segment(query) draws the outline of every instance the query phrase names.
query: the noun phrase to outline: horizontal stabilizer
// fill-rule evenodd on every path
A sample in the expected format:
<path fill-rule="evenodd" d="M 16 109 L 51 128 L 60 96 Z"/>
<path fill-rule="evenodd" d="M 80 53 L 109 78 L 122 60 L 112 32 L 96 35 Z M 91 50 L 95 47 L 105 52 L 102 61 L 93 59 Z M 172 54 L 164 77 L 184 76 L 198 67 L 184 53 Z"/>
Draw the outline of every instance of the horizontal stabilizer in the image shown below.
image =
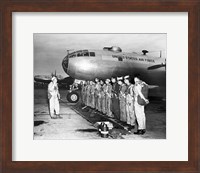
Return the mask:
<path fill-rule="evenodd" d="M 159 65 L 154 65 L 147 68 L 148 70 L 152 70 L 157 69 L 162 67 L 166 67 L 166 65 L 164 64 L 157 64 Z"/>
<path fill-rule="evenodd" d="M 158 88 L 160 86 L 156 85 L 148 85 L 148 88 L 151 89 Z"/>

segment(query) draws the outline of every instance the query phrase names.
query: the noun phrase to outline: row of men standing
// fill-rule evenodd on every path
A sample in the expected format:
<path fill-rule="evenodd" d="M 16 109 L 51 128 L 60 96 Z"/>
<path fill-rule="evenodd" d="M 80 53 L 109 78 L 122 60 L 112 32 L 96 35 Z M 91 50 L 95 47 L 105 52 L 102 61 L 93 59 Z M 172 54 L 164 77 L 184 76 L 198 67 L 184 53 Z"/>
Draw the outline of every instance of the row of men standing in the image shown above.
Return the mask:
<path fill-rule="evenodd" d="M 139 79 L 139 77 L 134 77 L 134 86 L 131 82 L 130 76 L 126 76 L 124 77 L 119 77 L 110 79 L 106 79 L 105 82 L 96 78 L 95 82 L 89 81 L 82 83 L 81 92 L 82 103 L 85 105 L 97 110 L 107 116 L 117 119 L 121 121 L 129 126 L 128 130 L 134 129 L 137 121 L 138 125 L 138 130 L 135 134 L 143 135 L 146 131 L 146 121 L 144 109 L 144 105 L 139 105 L 137 99 L 138 94 L 148 104 L 148 100 L 144 96 L 141 91 L 142 86 L 147 84 Z"/>

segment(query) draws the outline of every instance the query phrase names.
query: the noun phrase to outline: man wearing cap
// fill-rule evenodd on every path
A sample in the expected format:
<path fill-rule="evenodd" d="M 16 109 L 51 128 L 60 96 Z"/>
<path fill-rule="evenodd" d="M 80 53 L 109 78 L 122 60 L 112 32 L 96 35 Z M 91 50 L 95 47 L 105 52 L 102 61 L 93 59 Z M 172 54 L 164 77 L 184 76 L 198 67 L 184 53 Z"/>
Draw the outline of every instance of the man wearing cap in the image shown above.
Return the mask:
<path fill-rule="evenodd" d="M 115 118 L 119 120 L 120 119 L 120 115 L 119 102 L 119 85 L 117 81 L 116 83 L 116 78 L 112 77 L 111 81 L 112 79 L 112 106 L 111 104 L 112 108 L 111 106 L 112 110 L 111 108 L 113 114 Z"/>
<path fill-rule="evenodd" d="M 91 106 L 92 100 L 91 90 L 92 88 L 92 81 L 89 81 L 88 84 L 87 92 L 88 96 L 88 106 L 91 107 L 92 105 Z"/>
<path fill-rule="evenodd" d="M 55 76 L 53 77 L 52 78 L 52 79 L 48 86 L 48 96 L 49 102 L 50 116 L 52 119 L 61 118 L 63 118 L 60 115 L 59 111 L 60 111 L 59 103 L 60 95 L 58 90 L 57 79 Z M 55 110 L 55 114 L 54 116 L 54 112 Z"/>
<path fill-rule="evenodd" d="M 138 128 L 137 132 L 133 132 L 135 133 L 133 134 L 142 135 L 146 132 L 146 119 L 144 109 L 144 105 L 140 105 L 138 102 L 138 98 L 140 95 L 140 98 L 144 100 L 147 105 L 149 102 L 150 101 L 146 98 L 144 96 L 142 92 L 142 87 L 144 87 L 144 85 L 148 85 L 146 83 L 141 80 L 139 75 L 136 75 L 134 78 L 135 85 L 134 86 L 134 96 L 135 94 L 134 99 L 135 97 L 134 105 L 136 117 L 138 124 Z"/>
<path fill-rule="evenodd" d="M 125 82 L 127 86 L 126 95 L 126 110 L 127 120 L 127 124 L 130 125 L 129 130 L 134 129 L 135 125 L 135 118 L 136 120 L 135 116 L 134 107 L 134 103 L 133 103 L 134 101 L 133 96 L 134 98 L 133 88 L 133 84 L 131 84 L 130 80 L 130 76 L 125 76 L 124 78 L 124 82 Z"/>
<path fill-rule="evenodd" d="M 85 98 L 85 85 L 84 81 L 81 81 L 80 85 L 81 87 L 81 99 L 82 105 L 85 105 L 84 96 Z"/>
<path fill-rule="evenodd" d="M 106 79 L 106 98 L 105 96 L 106 100 L 106 115 L 110 117 L 112 117 L 111 106 L 111 99 L 112 85 L 110 83 L 110 79 Z"/>
<path fill-rule="evenodd" d="M 90 102 L 91 108 L 93 108 L 94 110 L 95 106 L 95 83 L 92 81 L 90 81 L 91 88 L 90 92 L 91 96 L 91 101 Z"/>
<path fill-rule="evenodd" d="M 86 83 L 86 106 L 91 106 L 89 105 L 90 101 L 90 84 L 88 80 Z"/>
<path fill-rule="evenodd" d="M 120 119 L 121 121 L 126 123 L 127 122 L 126 111 L 126 97 L 125 92 L 127 88 L 126 84 L 123 82 L 123 77 L 118 77 L 120 78 L 117 78 L 119 86 L 120 85 L 119 89 L 120 93 L 119 93 L 120 109 Z"/>
<path fill-rule="evenodd" d="M 99 99 L 100 87 L 100 83 L 98 78 L 95 78 L 95 109 L 98 110 L 99 110 L 99 106 L 98 99 L 99 101 L 98 97 Z"/>
<path fill-rule="evenodd" d="M 103 81 L 101 81 L 103 80 L 99 81 L 99 85 L 97 86 L 99 86 L 99 90 L 97 98 L 97 110 L 100 112 L 102 112 L 102 97 L 101 99 L 102 95 L 102 91 Z"/>
<path fill-rule="evenodd" d="M 101 112 L 104 114 L 106 114 L 106 91 L 107 87 L 105 83 L 103 82 L 105 81 L 101 81 Z"/>

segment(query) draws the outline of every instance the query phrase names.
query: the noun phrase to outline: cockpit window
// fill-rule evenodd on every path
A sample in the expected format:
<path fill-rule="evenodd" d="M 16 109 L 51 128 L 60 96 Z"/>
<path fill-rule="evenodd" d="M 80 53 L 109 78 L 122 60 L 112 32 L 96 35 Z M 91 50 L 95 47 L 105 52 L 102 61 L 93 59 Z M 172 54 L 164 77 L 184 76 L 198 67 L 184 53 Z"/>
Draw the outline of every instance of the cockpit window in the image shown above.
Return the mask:
<path fill-rule="evenodd" d="M 84 51 L 83 56 L 89 56 L 89 52 L 85 52 Z"/>
<path fill-rule="evenodd" d="M 77 53 L 78 58 L 79 57 L 84 55 L 82 54 L 84 53 L 81 52 Z"/>
<path fill-rule="evenodd" d="M 93 52 L 88 53 L 91 55 L 89 56 L 95 56 L 95 53 Z"/>
<path fill-rule="evenodd" d="M 76 54 L 74 53 L 72 53 L 68 55 L 70 57 L 68 58 L 76 57 Z"/>
<path fill-rule="evenodd" d="M 88 56 L 89 57 L 90 56 L 94 57 L 95 56 L 95 52 L 90 52 L 87 50 L 80 50 L 69 54 L 68 57 L 70 58 L 75 57 Z"/>

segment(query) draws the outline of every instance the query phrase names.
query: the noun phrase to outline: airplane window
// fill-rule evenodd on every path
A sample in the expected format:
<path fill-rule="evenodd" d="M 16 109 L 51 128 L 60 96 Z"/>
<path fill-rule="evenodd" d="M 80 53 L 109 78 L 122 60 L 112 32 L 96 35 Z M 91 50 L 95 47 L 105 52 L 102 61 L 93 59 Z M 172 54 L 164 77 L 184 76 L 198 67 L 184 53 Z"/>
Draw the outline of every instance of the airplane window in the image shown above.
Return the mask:
<path fill-rule="evenodd" d="M 83 56 L 83 53 L 81 52 L 77 54 L 78 57 Z"/>
<path fill-rule="evenodd" d="M 85 52 L 84 51 L 83 56 L 89 56 L 89 52 Z"/>
<path fill-rule="evenodd" d="M 118 61 L 123 61 L 123 58 L 122 57 L 118 57 Z"/>
<path fill-rule="evenodd" d="M 95 53 L 94 52 L 90 52 L 90 56 L 95 56 Z"/>
<path fill-rule="evenodd" d="M 72 54 L 71 57 L 76 57 L 76 54 Z"/>
<path fill-rule="evenodd" d="M 74 53 L 70 54 L 69 53 L 69 58 L 74 57 L 76 57 L 76 54 Z"/>

